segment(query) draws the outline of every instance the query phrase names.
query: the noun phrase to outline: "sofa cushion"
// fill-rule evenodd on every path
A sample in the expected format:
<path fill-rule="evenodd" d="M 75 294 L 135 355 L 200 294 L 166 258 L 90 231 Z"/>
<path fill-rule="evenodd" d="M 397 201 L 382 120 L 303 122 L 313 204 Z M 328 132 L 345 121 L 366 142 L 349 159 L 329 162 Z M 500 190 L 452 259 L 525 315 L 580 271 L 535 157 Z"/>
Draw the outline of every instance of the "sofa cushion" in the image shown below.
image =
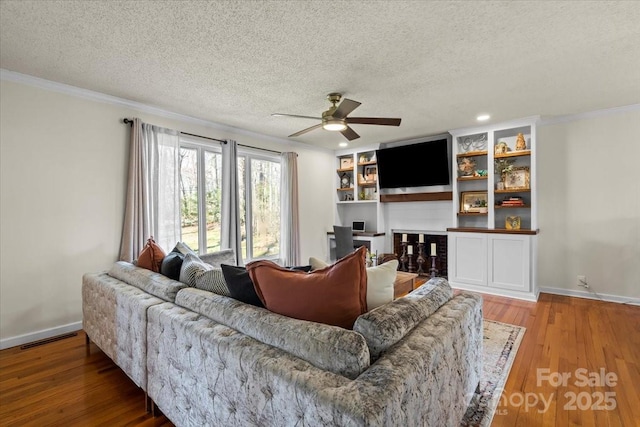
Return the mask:
<path fill-rule="evenodd" d="M 186 288 L 180 291 L 176 299 L 176 304 L 200 314 L 264 343 L 283 350 L 320 368 L 353 379 L 369 368 L 370 356 L 366 342 L 360 334 L 334 326 L 294 319 L 287 317 L 229 298 L 193 288 Z"/>
<path fill-rule="evenodd" d="M 236 265 L 235 253 L 233 249 L 224 249 L 219 251 L 205 254 L 199 256 L 201 260 L 210 265 L 214 267 L 219 267 L 223 264 Z"/>
<path fill-rule="evenodd" d="M 231 296 L 228 288 L 221 268 L 215 267 L 211 267 L 210 269 L 197 273 L 195 277 L 195 288 L 213 292 L 220 295 Z"/>
<path fill-rule="evenodd" d="M 377 266 L 366 268 L 367 278 L 367 301 L 368 311 L 393 301 L 394 293 L 394 283 L 396 279 L 399 262 L 396 259 Z"/>
<path fill-rule="evenodd" d="M 386 350 L 398 342 L 417 325 L 432 314 L 453 297 L 453 291 L 445 278 L 434 278 L 404 297 L 398 299 L 370 311 L 358 317 L 355 322 L 353 330 L 363 335 L 368 344 L 371 355 L 374 361 Z"/>
<path fill-rule="evenodd" d="M 366 311 L 366 292 L 365 247 L 362 247 L 329 267 L 309 273 L 288 270 L 269 261 L 258 261 L 250 263 L 247 267 L 259 298 L 269 310 L 290 317 L 338 326 L 351 329 L 356 318 Z"/>
<path fill-rule="evenodd" d="M 231 297 L 239 301 L 259 307 L 264 307 L 256 292 L 252 281 L 246 268 L 224 264 L 222 264 L 221 267 Z"/>
<path fill-rule="evenodd" d="M 204 262 L 195 253 L 189 253 L 185 255 L 180 274 L 180 281 L 190 286 L 228 296 L 230 295 L 221 269 Z"/>
<path fill-rule="evenodd" d="M 191 287 L 195 287 L 196 283 L 196 275 L 201 272 L 209 270 L 212 266 L 204 262 L 195 254 L 186 254 L 182 264 L 179 279 L 179 281 Z"/>
<path fill-rule="evenodd" d="M 185 254 L 191 253 L 195 254 L 195 253 L 186 243 L 182 242 L 178 242 L 172 251 L 173 252 L 177 252 L 182 254 L 183 255 L 187 255 Z"/>
<path fill-rule="evenodd" d="M 152 237 L 147 240 L 146 245 L 140 253 L 137 260 L 137 266 L 143 268 L 156 272 L 160 272 L 162 262 L 165 256 L 165 254 L 161 247 L 154 241 Z"/>
<path fill-rule="evenodd" d="M 181 268 L 185 255 L 181 254 L 182 253 L 172 251 L 167 255 L 163 259 L 160 272 L 164 275 L 173 280 L 179 280 Z"/>
<path fill-rule="evenodd" d="M 314 257 L 310 257 L 309 260 L 309 264 L 311 267 L 311 271 L 313 271 L 321 269 L 326 267 L 330 265 L 330 264 L 325 262 L 324 260 Z"/>
<path fill-rule="evenodd" d="M 110 276 L 120 280 L 145 291 L 150 294 L 167 301 L 174 302 L 178 291 L 187 285 L 171 279 L 159 273 L 135 266 L 130 263 L 122 261 L 117 261 L 108 272 Z"/>
<path fill-rule="evenodd" d="M 398 260 L 392 260 L 378 266 L 367 268 L 367 309 L 370 310 L 386 303 L 393 301 L 394 293 L 394 285 L 398 264 Z M 310 256 L 309 261 L 312 271 L 324 268 L 330 265 L 320 259 Z"/>
<path fill-rule="evenodd" d="M 196 253 L 183 242 L 178 242 L 171 252 L 164 257 L 162 263 L 160 272 L 164 275 L 174 280 L 179 280 L 179 277 L 184 257 L 187 253 Z"/>

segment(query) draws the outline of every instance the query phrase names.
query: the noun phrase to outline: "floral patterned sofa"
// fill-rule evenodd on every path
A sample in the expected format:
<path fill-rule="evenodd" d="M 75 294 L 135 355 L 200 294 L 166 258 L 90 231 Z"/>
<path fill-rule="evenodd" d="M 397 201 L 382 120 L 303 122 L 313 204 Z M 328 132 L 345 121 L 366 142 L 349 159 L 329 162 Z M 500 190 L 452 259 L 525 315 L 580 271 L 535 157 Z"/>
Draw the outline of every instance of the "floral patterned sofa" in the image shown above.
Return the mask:
<path fill-rule="evenodd" d="M 83 278 L 83 325 L 87 334 L 149 397 L 170 420 L 179 426 L 285 426 L 289 425 L 366 426 L 458 426 L 478 382 L 481 370 L 482 322 L 482 300 L 477 294 L 463 293 L 455 296 L 445 279 L 433 279 L 408 295 L 363 314 L 356 320 L 353 330 L 290 318 L 214 293 L 190 287 L 153 272 L 119 261 L 108 273 L 86 274 Z"/>

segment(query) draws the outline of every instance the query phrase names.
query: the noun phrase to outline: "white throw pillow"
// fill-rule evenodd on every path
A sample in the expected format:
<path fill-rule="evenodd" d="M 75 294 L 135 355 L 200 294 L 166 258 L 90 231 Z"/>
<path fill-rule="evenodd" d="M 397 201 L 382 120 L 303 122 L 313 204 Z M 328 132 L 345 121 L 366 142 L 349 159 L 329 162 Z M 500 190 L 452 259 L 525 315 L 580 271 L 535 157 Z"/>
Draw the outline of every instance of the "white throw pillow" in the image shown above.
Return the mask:
<path fill-rule="evenodd" d="M 378 266 L 366 268 L 367 276 L 367 308 L 369 311 L 380 306 L 393 301 L 394 295 L 394 284 L 399 263 L 398 260 L 392 260 Z"/>
<path fill-rule="evenodd" d="M 331 265 L 320 259 L 314 257 L 310 257 L 309 259 L 309 263 L 311 267 L 311 271 L 313 271 L 324 268 Z"/>
<path fill-rule="evenodd" d="M 375 267 L 370 267 L 366 269 L 367 273 L 367 309 L 369 310 L 393 301 L 394 295 L 394 283 L 396 279 L 396 274 L 399 263 L 398 260 L 392 260 Z M 313 257 L 309 257 L 309 262 L 312 271 L 324 268 L 330 265 L 320 259 Z"/>

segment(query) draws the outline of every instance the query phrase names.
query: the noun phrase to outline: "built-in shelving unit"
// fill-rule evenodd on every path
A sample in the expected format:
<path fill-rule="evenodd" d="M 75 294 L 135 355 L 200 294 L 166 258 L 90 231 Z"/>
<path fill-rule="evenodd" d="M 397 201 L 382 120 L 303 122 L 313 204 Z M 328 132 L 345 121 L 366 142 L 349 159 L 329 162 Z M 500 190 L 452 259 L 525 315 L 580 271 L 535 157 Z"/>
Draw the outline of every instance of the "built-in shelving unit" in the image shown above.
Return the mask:
<path fill-rule="evenodd" d="M 453 182 L 453 227 L 448 228 L 449 279 L 454 287 L 527 299 L 537 299 L 537 289 L 535 277 L 537 221 L 536 176 L 536 117 L 507 123 L 453 131 L 454 169 L 459 175 Z"/>
<path fill-rule="evenodd" d="M 366 230 L 374 232 L 382 229 L 382 215 L 380 204 L 376 156 L 375 155 L 375 148 L 363 148 L 352 150 L 338 151 L 337 158 L 336 180 L 337 184 L 336 189 L 337 223 L 344 225 L 350 225 L 353 220 L 365 221 Z"/>

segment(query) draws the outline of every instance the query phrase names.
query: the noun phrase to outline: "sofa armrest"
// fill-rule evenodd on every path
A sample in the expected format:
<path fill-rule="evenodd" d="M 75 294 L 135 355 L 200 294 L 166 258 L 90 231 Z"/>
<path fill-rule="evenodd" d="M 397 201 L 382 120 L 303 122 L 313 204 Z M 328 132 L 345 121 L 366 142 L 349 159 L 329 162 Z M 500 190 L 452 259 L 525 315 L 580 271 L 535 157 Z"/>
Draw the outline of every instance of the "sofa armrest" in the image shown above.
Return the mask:
<path fill-rule="evenodd" d="M 453 291 L 445 278 L 433 278 L 406 296 L 385 304 L 359 316 L 355 322 L 353 330 L 363 335 L 367 342 L 371 354 L 372 360 L 376 360 L 382 353 L 398 342 L 419 324 L 431 315 L 453 297 Z"/>
<path fill-rule="evenodd" d="M 88 273 L 83 276 L 82 287 L 83 328 L 89 338 L 127 374 L 137 385 L 146 391 L 147 387 L 147 373 L 146 369 L 147 357 L 147 309 L 151 306 L 162 303 L 163 301 L 137 288 L 112 277 L 105 273 Z"/>

